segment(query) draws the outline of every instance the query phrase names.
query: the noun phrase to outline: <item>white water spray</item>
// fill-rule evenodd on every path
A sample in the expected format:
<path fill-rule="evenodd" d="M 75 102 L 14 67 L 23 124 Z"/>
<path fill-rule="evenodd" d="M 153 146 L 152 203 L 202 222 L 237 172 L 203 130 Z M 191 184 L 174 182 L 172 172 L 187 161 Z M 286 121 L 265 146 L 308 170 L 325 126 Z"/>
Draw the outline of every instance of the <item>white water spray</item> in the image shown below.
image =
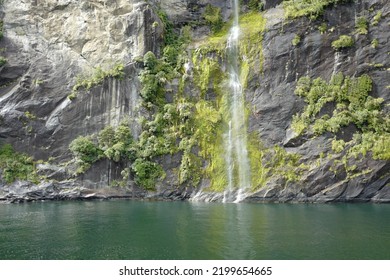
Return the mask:
<path fill-rule="evenodd" d="M 233 25 L 230 31 L 226 46 L 227 62 L 227 66 L 229 77 L 228 86 L 229 84 L 228 92 L 229 110 L 228 114 L 229 118 L 227 122 L 227 130 L 223 136 L 225 154 L 224 155 L 227 178 L 226 177 L 227 185 L 224 193 L 208 193 L 201 190 L 190 199 L 192 201 L 204 201 L 208 202 L 217 201 L 221 201 L 225 203 L 232 202 L 236 203 L 244 200 L 247 196 L 250 189 L 251 180 L 250 169 L 247 146 L 247 130 L 245 114 L 245 100 L 242 85 L 240 79 L 239 52 L 240 26 L 239 28 L 239 9 L 238 0 L 232 0 L 234 13 Z"/>
<path fill-rule="evenodd" d="M 242 86 L 240 81 L 239 52 L 239 39 L 240 35 L 239 18 L 239 9 L 238 0 L 233 0 L 234 16 L 233 25 L 230 31 L 227 43 L 227 54 L 229 74 L 229 89 L 230 112 L 231 120 L 225 138 L 225 160 L 227 168 L 228 185 L 224 195 L 224 202 L 239 202 L 245 198 L 245 194 L 250 188 L 250 166 L 247 147 L 247 131 L 245 113 L 245 100 Z"/>

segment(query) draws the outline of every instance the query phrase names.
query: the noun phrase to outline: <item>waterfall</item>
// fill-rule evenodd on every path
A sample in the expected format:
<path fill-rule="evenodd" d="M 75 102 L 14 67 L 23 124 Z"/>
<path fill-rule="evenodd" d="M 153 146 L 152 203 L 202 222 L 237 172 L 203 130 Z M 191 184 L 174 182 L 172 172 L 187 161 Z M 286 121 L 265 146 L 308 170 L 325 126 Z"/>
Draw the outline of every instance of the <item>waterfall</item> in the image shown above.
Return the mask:
<path fill-rule="evenodd" d="M 240 81 L 239 50 L 239 39 L 240 35 L 239 18 L 239 9 L 238 0 L 233 0 L 234 16 L 233 24 L 228 37 L 226 50 L 229 74 L 229 81 L 230 119 L 228 128 L 227 137 L 225 135 L 225 161 L 227 168 L 227 173 L 228 185 L 224 197 L 224 202 L 239 202 L 245 198 L 245 192 L 249 191 L 250 187 L 250 166 L 247 147 L 247 131 L 245 113 L 245 100 L 242 85 Z"/>
<path fill-rule="evenodd" d="M 227 185 L 223 194 L 219 193 L 205 193 L 201 190 L 190 199 L 192 201 L 221 201 L 225 203 L 232 202 L 239 202 L 244 200 L 250 190 L 251 181 L 250 168 L 250 164 L 248 156 L 247 141 L 247 129 L 245 113 L 245 99 L 242 85 L 240 79 L 239 46 L 240 33 L 239 18 L 239 0 L 233 0 L 233 25 L 230 30 L 226 46 L 227 69 L 229 76 L 227 92 L 227 97 L 229 104 L 229 112 L 226 113 L 226 130 L 223 136 L 224 148 L 224 156 L 226 175 L 226 179 Z"/>

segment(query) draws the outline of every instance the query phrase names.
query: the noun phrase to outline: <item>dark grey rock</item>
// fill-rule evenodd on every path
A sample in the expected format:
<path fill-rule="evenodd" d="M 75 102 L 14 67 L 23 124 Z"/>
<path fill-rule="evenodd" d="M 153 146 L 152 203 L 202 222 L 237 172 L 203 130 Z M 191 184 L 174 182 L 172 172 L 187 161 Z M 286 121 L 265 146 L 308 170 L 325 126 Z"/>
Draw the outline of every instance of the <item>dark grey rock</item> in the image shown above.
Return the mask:
<path fill-rule="evenodd" d="M 389 196 L 390 198 L 390 185 L 388 184 L 386 184 L 372 199 L 371 201 L 373 202 L 380 203 L 389 203 L 390 201 Z"/>

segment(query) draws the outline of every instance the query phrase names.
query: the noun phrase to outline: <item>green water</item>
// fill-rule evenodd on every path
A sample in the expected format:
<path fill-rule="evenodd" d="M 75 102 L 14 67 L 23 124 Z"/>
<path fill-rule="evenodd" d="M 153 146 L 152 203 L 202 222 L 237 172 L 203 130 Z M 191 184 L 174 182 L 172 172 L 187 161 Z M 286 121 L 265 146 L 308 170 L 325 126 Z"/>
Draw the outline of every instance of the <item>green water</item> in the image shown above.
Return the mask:
<path fill-rule="evenodd" d="M 98 201 L 94 202 L 53 202 L 12 205 L 0 205 L 0 259 L 390 259 L 390 205 L 358 204 L 304 205 L 274 204 L 217 204 L 178 202 Z"/>

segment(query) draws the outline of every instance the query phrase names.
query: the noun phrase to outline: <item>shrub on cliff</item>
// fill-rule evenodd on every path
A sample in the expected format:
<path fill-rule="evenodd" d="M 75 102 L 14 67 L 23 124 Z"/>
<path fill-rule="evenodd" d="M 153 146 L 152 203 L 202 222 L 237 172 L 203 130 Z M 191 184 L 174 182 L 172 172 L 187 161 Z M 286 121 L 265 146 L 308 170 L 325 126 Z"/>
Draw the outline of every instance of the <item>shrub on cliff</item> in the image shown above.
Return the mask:
<path fill-rule="evenodd" d="M 10 144 L 5 144 L 0 147 L 0 169 L 2 169 L 1 178 L 7 183 L 11 183 L 18 179 L 31 181 L 32 182 L 38 182 L 38 177 L 36 173 L 35 164 L 32 158 L 24 154 L 17 153 Z"/>
<path fill-rule="evenodd" d="M 140 158 L 138 158 L 132 165 L 132 169 L 135 175 L 135 183 L 140 186 L 146 189 L 154 189 L 156 182 L 157 179 L 163 177 L 165 173 L 160 165 L 156 163 Z"/>
<path fill-rule="evenodd" d="M 208 24 L 209 24 L 213 32 L 217 32 L 222 28 L 223 24 L 223 22 L 221 12 L 221 8 L 213 6 L 214 5 L 208 4 L 205 9 L 203 16 Z"/>
<path fill-rule="evenodd" d="M 368 22 L 366 18 L 364 17 L 360 17 L 358 18 L 357 18 L 355 27 L 358 34 L 364 35 L 368 34 Z"/>
<path fill-rule="evenodd" d="M 90 137 L 79 136 L 79 137 L 72 141 L 69 147 L 69 148 L 75 157 L 88 164 L 92 164 L 98 160 L 100 155 L 101 155 L 101 151 L 92 141 Z"/>
<path fill-rule="evenodd" d="M 338 40 L 333 41 L 331 45 L 334 49 L 338 51 L 338 50 L 346 48 L 351 47 L 354 45 L 354 41 L 352 37 L 347 35 L 341 35 Z"/>
<path fill-rule="evenodd" d="M 285 11 L 286 18 L 296 18 L 304 16 L 308 16 L 311 19 L 315 19 L 323 14 L 325 8 L 332 5 L 342 3 L 346 3 L 354 0 L 284 0 L 283 3 Z"/>

